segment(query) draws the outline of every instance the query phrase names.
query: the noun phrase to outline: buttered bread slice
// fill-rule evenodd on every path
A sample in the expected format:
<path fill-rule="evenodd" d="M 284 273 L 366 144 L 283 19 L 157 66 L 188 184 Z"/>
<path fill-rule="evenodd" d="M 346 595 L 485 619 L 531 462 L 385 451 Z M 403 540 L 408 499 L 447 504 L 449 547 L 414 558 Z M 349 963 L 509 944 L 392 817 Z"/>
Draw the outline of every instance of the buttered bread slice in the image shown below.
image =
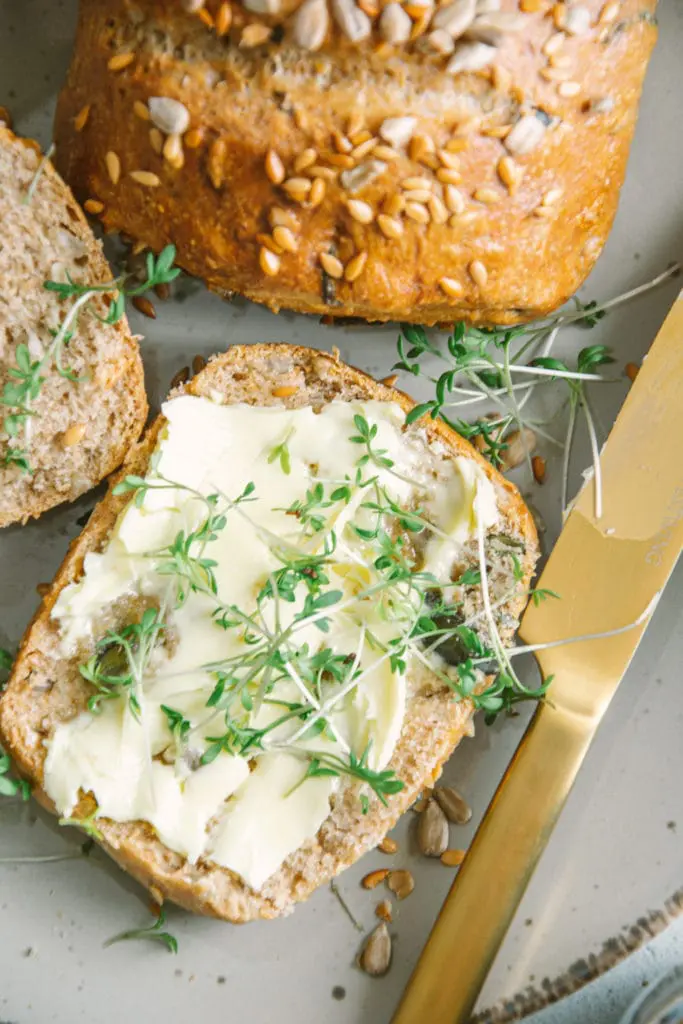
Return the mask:
<path fill-rule="evenodd" d="M 158 421 L 135 451 L 66 560 L 24 641 L 0 709 L 0 739 L 45 806 L 88 829 L 123 867 L 164 896 L 192 910 L 236 921 L 278 916 L 377 843 L 425 784 L 431 784 L 460 737 L 469 733 L 477 706 L 494 712 L 515 696 L 495 666 L 525 600 L 538 549 L 532 519 L 512 486 L 444 424 L 406 419 L 413 404 L 407 397 L 318 352 L 282 345 L 234 347 L 166 401 Z"/>

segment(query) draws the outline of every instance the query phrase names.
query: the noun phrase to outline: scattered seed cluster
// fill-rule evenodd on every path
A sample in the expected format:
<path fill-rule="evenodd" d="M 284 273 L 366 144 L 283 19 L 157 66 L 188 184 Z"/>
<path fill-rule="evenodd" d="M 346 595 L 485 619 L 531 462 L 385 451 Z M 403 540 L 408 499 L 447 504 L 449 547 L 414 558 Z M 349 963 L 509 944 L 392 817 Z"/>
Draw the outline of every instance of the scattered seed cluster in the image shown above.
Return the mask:
<path fill-rule="evenodd" d="M 204 0 L 181 0 L 181 6 L 221 37 L 226 37 L 245 50 L 284 40 L 310 52 L 338 44 L 372 46 L 380 56 L 389 56 L 396 47 L 415 51 L 428 57 L 443 60 L 446 73 L 478 72 L 494 64 L 497 50 L 507 34 L 525 32 L 528 14 L 550 13 L 557 28 L 574 36 L 590 32 L 592 19 L 587 8 L 560 0 L 553 4 L 545 0 L 521 0 L 517 11 L 501 11 L 501 0 L 341 0 L 301 0 L 293 4 L 288 0 L 245 0 L 241 3 L 208 3 Z M 608 0 L 601 13 L 600 24 L 608 24 L 617 17 L 619 6 L 618 0 Z M 128 53 L 112 57 L 112 70 L 119 70 L 127 66 Z M 574 95 L 565 89 L 562 95 Z"/>
<path fill-rule="evenodd" d="M 449 848 L 449 823 L 463 825 L 471 820 L 472 809 L 458 791 L 451 787 L 439 786 L 424 790 L 420 798 L 412 807 L 417 812 L 416 837 L 418 847 L 423 856 L 438 857 L 443 865 L 449 867 L 459 867 L 465 856 L 465 849 Z M 358 958 L 358 965 L 370 976 L 383 976 L 390 968 L 392 952 L 392 941 L 387 926 L 393 919 L 393 908 L 391 900 L 385 898 L 376 903 L 375 914 L 381 921 L 366 938 Z M 414 875 L 407 869 L 378 868 L 370 872 L 361 879 L 361 886 L 367 890 L 373 890 L 383 884 L 399 902 L 411 895 L 415 888 Z M 398 844 L 392 837 L 385 837 L 377 847 L 380 852 L 391 855 L 398 852 Z"/>
<path fill-rule="evenodd" d="M 333 238 L 317 255 L 323 301 L 335 302 L 337 284 L 353 285 L 372 270 L 371 249 L 381 254 L 383 246 L 371 245 L 372 233 L 395 245 L 428 231 L 431 225 L 459 228 L 475 222 L 504 199 L 516 196 L 524 179 L 526 157 L 543 144 L 547 134 L 557 127 L 559 119 L 533 103 L 496 57 L 507 35 L 523 33 L 538 18 L 548 27 L 539 73 L 544 91 L 550 82 L 563 99 L 576 97 L 577 107 L 600 113 L 611 108 L 606 99 L 587 98 L 575 76 L 576 49 L 571 40 L 606 33 L 619 14 L 619 0 L 608 0 L 596 20 L 581 3 L 520 0 L 516 11 L 500 11 L 501 0 L 407 0 L 403 4 L 389 0 L 305 0 L 293 10 L 283 11 L 280 0 L 247 0 L 242 4 L 207 5 L 199 0 L 183 0 L 183 7 L 236 46 L 278 46 L 286 38 L 306 50 L 320 49 L 336 30 L 354 44 L 378 35 L 382 46 L 406 43 L 425 53 L 430 47 L 446 58 L 444 73 L 484 75 L 497 93 L 508 96 L 509 123 L 485 124 L 477 118 L 449 129 L 430 121 L 428 127 L 412 116 L 393 116 L 369 126 L 361 109 L 352 114 L 342 130 L 333 130 L 324 146 L 314 143 L 305 117 L 295 108 L 292 115 L 300 131 L 311 136 L 311 143 L 293 155 L 286 156 L 273 145 L 263 156 L 262 171 L 272 190 L 261 231 L 254 233 L 255 254 L 263 276 L 274 278 L 286 269 L 288 260 L 296 254 L 317 206 L 335 207 Z M 188 107 L 173 97 L 152 96 L 133 105 L 134 115 L 148 125 L 150 149 L 174 172 L 183 169 L 186 151 L 201 149 L 200 161 L 213 188 L 218 192 L 228 185 L 228 141 L 193 123 Z M 482 258 L 473 258 L 430 284 L 454 302 L 473 290 L 485 292 L 493 272 Z M 492 181 L 467 190 L 463 186 L 463 161 L 478 134 L 496 142 Z M 125 177 L 148 190 L 161 185 L 161 175 L 144 167 L 123 168 L 116 152 L 105 154 L 106 175 L 114 187 Z M 545 220 L 560 214 L 563 189 L 549 186 L 528 214 Z M 117 75 L 135 71 L 135 52 L 122 52 L 108 58 L 109 71 Z M 91 115 L 88 104 L 73 118 L 76 131 L 83 131 Z M 93 196 L 84 206 L 93 215 L 104 214 L 104 202 Z M 244 24 L 246 15 L 265 19 Z"/>

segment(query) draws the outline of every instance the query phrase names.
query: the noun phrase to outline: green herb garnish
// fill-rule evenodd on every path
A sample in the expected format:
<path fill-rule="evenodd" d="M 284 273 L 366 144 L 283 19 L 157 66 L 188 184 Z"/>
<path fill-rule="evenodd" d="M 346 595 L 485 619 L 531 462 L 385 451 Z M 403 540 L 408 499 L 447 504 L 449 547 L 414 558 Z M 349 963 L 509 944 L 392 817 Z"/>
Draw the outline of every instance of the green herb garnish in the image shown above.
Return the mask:
<path fill-rule="evenodd" d="M 165 911 L 160 907 L 158 916 L 153 925 L 137 929 L 133 929 L 122 932 L 105 941 L 102 945 L 106 948 L 120 941 L 137 940 L 150 940 L 163 944 L 170 953 L 177 954 L 178 950 L 178 941 L 170 932 L 164 930 L 166 923 Z"/>
<path fill-rule="evenodd" d="M 135 297 L 158 285 L 171 282 L 180 272 L 173 264 L 175 257 L 175 246 L 169 245 L 156 257 L 149 252 L 147 259 L 145 280 L 139 284 L 130 286 L 131 274 L 124 274 L 104 284 L 76 284 L 67 273 L 67 282 L 44 281 L 44 288 L 58 295 L 62 300 L 74 300 L 60 327 L 51 332 L 52 340 L 40 358 L 32 359 L 28 346 L 22 343 L 17 346 L 15 354 L 16 364 L 8 369 L 9 380 L 5 384 L 0 397 L 0 404 L 9 410 L 3 419 L 3 428 L 9 438 L 7 449 L 0 461 L 6 465 L 15 465 L 25 473 L 33 472 L 29 452 L 32 428 L 32 418 L 38 415 L 34 405 L 51 370 L 72 383 L 77 383 L 81 380 L 72 368 L 64 364 L 65 353 L 76 329 L 79 316 L 85 310 L 105 324 L 116 324 L 124 314 L 125 299 Z M 98 314 L 91 301 L 97 296 L 112 293 L 108 310 L 104 318 Z"/>
<path fill-rule="evenodd" d="M 11 797 L 18 795 L 24 800 L 28 800 L 31 790 L 29 783 L 25 780 L 16 778 L 12 775 L 13 767 L 10 757 L 0 749 L 0 796 Z"/>

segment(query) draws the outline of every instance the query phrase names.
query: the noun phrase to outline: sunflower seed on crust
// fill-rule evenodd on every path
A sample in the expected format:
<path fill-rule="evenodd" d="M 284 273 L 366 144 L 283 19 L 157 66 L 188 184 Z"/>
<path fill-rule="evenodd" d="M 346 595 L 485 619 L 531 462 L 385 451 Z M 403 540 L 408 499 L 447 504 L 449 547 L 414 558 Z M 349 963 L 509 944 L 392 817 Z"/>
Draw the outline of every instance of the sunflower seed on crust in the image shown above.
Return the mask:
<path fill-rule="evenodd" d="M 358 42 L 367 38 L 371 34 L 372 26 L 370 18 L 351 0 L 331 0 L 331 4 L 333 16 L 342 33 L 352 42 Z"/>
<path fill-rule="evenodd" d="M 528 22 L 524 15 L 518 12 L 500 11 L 478 16 L 472 23 L 467 31 L 467 37 L 494 46 L 499 46 L 508 34 L 520 31 Z"/>
<path fill-rule="evenodd" d="M 504 139 L 504 145 L 512 155 L 524 155 L 530 152 L 540 144 L 545 134 L 546 128 L 542 121 L 534 114 L 525 114 L 517 121 Z"/>
<path fill-rule="evenodd" d="M 305 0 L 297 11 L 293 23 L 293 38 L 296 44 L 302 48 L 311 51 L 315 51 L 321 47 L 327 34 L 329 26 L 329 16 L 326 0 Z"/>
<path fill-rule="evenodd" d="M 476 0 L 452 0 L 454 1 L 440 8 L 433 17 L 432 24 L 435 29 L 445 29 L 453 39 L 460 37 L 469 27 L 475 18 L 476 10 Z"/>
<path fill-rule="evenodd" d="M 167 135 L 182 135 L 189 128 L 190 120 L 189 112 L 183 103 L 170 97 L 154 96 L 149 98 L 147 105 L 150 117 L 155 126 Z"/>
<path fill-rule="evenodd" d="M 382 139 L 393 147 L 400 148 L 408 144 L 414 133 L 417 122 L 415 117 L 394 117 L 385 119 L 382 123 L 379 129 L 379 134 Z"/>
<path fill-rule="evenodd" d="M 454 52 L 455 47 L 455 43 L 451 35 L 444 29 L 436 29 L 427 36 L 427 40 L 431 47 L 437 52 L 443 55 L 448 55 Z"/>
<path fill-rule="evenodd" d="M 493 63 L 497 52 L 496 48 L 481 42 L 466 42 L 458 45 L 455 52 L 446 67 L 446 71 L 451 74 L 457 74 L 463 72 L 475 72 L 483 69 Z"/>
<path fill-rule="evenodd" d="M 399 2 L 390 2 L 383 10 L 379 20 L 379 31 L 383 39 L 392 44 L 399 44 L 405 42 L 409 39 L 412 28 L 412 21 Z"/>
<path fill-rule="evenodd" d="M 591 12 L 587 7 L 581 6 L 572 6 L 567 9 L 564 26 L 564 31 L 570 35 L 582 35 L 588 32 L 591 26 L 592 20 Z"/>
<path fill-rule="evenodd" d="M 342 171 L 339 177 L 340 182 L 345 191 L 350 194 L 353 194 L 360 191 L 364 188 L 371 182 L 382 174 L 387 168 L 387 164 L 382 161 L 374 159 L 370 159 L 350 169 Z"/>

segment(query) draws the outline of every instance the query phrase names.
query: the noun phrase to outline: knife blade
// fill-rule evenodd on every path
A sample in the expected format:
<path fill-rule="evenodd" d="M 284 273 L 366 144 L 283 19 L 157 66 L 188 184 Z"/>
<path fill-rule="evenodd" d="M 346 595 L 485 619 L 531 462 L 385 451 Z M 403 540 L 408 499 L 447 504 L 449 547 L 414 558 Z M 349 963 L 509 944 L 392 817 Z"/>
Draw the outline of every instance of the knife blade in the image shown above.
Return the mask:
<path fill-rule="evenodd" d="M 539 705 L 490 804 L 449 893 L 393 1019 L 393 1024 L 459 1024 L 468 1020 L 491 965 L 572 786 L 592 740 L 643 635 L 647 620 L 614 636 L 569 643 L 541 650 L 536 654 L 543 678 L 553 677 L 545 702 Z M 595 519 L 595 479 L 585 482 L 537 585 L 556 592 L 561 599 L 528 606 L 519 631 L 528 645 L 616 630 L 643 617 L 665 585 L 683 548 L 683 297 L 681 291 L 650 350 L 611 431 L 601 457 L 603 510 L 600 519 Z"/>

